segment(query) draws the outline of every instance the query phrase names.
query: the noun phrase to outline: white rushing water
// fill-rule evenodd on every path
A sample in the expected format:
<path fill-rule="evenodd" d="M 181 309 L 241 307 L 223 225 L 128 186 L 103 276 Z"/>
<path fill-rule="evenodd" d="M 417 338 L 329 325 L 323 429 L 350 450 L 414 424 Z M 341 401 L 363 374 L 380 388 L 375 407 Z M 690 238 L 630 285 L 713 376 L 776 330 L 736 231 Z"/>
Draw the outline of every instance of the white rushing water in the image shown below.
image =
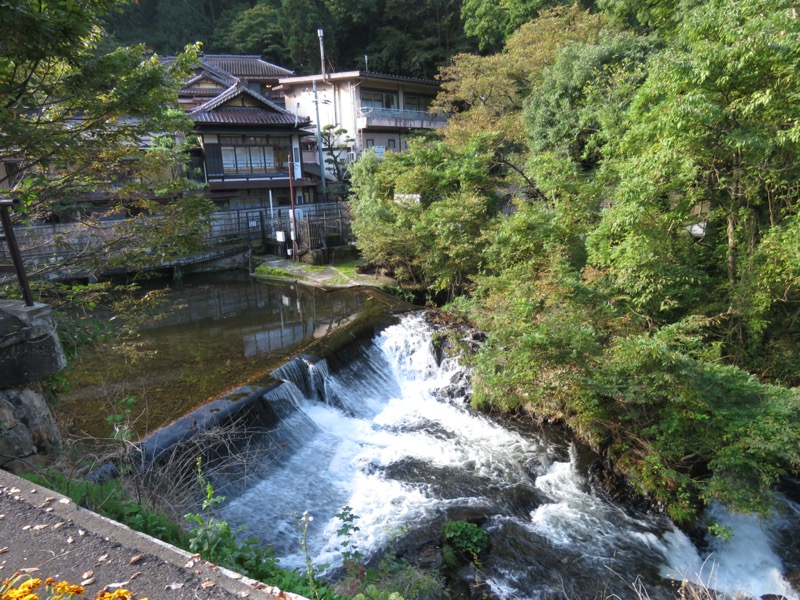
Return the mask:
<path fill-rule="evenodd" d="M 317 380 L 324 376 L 324 402 L 314 393 L 308 399 L 292 384 L 281 386 L 288 412 L 273 435 L 277 445 L 286 444 L 284 455 L 275 457 L 266 478 L 250 486 L 222 509 L 222 517 L 275 547 L 282 566 L 304 568 L 304 556 L 300 553 L 298 519 L 305 510 L 315 518 L 308 527 L 308 546 L 316 565 L 340 565 L 343 540 L 335 534 L 341 523 L 335 516 L 345 505 L 358 517 L 351 544 L 365 555 L 388 547 L 401 532 L 435 530 L 447 519 L 465 515 L 482 516 L 493 547 L 483 563 L 492 591 L 501 598 L 555 598 L 571 589 L 575 598 L 594 590 L 630 590 L 627 584 L 640 575 L 650 584 L 666 589 L 663 579 L 710 575 L 709 565 L 685 536 L 662 519 L 631 515 L 591 493 L 574 448 L 534 433 L 505 426 L 467 409 L 462 399 L 444 400 L 437 396 L 462 370 L 453 360 L 437 365 L 432 352 L 431 331 L 419 314 L 383 331 L 365 351 L 344 368 L 329 374 L 324 363 L 318 366 Z M 798 599 L 786 583 L 767 528 L 715 514 L 741 542 L 713 546 L 714 578 L 702 580 L 730 592 L 744 591 L 752 595 L 779 593 Z"/>

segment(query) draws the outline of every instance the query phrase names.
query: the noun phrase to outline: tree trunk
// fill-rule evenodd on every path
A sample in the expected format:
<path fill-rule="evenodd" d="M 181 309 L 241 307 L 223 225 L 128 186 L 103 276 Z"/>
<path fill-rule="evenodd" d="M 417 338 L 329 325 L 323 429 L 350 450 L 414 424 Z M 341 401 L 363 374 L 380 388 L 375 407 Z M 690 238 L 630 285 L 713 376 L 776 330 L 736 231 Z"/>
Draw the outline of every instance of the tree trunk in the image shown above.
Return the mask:
<path fill-rule="evenodd" d="M 736 247 L 736 226 L 737 222 L 736 215 L 732 211 L 727 214 L 727 266 L 729 283 L 733 285 L 735 281 L 737 274 Z"/>

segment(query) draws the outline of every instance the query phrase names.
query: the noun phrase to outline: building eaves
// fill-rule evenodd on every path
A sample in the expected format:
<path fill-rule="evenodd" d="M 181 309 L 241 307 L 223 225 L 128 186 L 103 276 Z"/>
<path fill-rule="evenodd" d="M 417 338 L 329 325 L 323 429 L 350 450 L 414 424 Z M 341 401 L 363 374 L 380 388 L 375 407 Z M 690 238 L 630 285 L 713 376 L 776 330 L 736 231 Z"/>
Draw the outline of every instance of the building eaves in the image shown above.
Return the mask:
<path fill-rule="evenodd" d="M 432 79 L 418 78 L 370 72 L 357 70 L 353 71 L 326 73 L 325 77 L 325 81 L 333 80 L 374 79 L 386 80 L 403 83 L 413 83 L 423 85 L 436 86 L 440 85 L 438 81 Z M 282 77 L 279 81 L 282 85 L 287 84 L 310 83 L 314 81 L 323 81 L 322 73 L 302 76 Z"/>
<path fill-rule="evenodd" d="M 187 81 L 185 83 L 186 86 L 190 86 L 195 83 L 204 79 L 209 79 L 227 87 L 235 84 L 239 80 L 235 76 L 208 65 L 202 65 L 197 73 Z"/>
<path fill-rule="evenodd" d="M 246 86 L 240 82 L 237 83 L 207 102 L 190 112 L 190 116 L 198 112 L 212 111 L 223 104 L 240 95 L 248 95 L 257 101 L 275 111 L 281 113 L 291 114 L 294 119 L 294 115 L 285 109 L 277 105 L 264 96 Z"/>
<path fill-rule="evenodd" d="M 208 112 L 198 112 L 193 111 L 189 114 L 197 124 L 254 125 L 284 125 L 295 126 L 295 115 L 287 114 L 279 114 L 256 107 L 225 107 L 220 109 Z"/>
<path fill-rule="evenodd" d="M 259 55 L 242 55 L 220 54 L 218 55 L 204 55 L 200 57 L 201 63 L 206 64 L 225 71 L 237 77 L 252 78 L 268 78 L 275 79 L 294 75 L 293 71 L 263 60 Z"/>
<path fill-rule="evenodd" d="M 225 91 L 189 112 L 188 116 L 198 123 L 218 123 L 243 125 L 250 124 L 256 125 L 271 124 L 296 124 L 301 127 L 308 124 L 309 118 L 300 117 L 289 111 L 275 104 L 265 97 L 240 82 Z M 223 104 L 241 95 L 248 95 L 257 101 L 261 106 L 252 107 L 240 106 L 227 106 Z"/>

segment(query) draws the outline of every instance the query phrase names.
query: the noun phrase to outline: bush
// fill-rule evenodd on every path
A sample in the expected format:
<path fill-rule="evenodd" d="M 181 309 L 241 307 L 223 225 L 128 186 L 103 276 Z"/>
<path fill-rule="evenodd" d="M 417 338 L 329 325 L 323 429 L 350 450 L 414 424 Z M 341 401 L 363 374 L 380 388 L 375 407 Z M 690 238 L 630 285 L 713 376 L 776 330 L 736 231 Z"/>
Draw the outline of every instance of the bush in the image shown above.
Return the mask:
<path fill-rule="evenodd" d="M 489 542 L 487 533 L 475 524 L 464 521 L 449 521 L 445 523 L 443 531 L 443 536 L 446 546 L 451 548 L 469 561 L 476 564 L 480 564 L 478 558 L 479 554 L 488 549 Z M 447 557 L 447 551 L 444 556 Z"/>

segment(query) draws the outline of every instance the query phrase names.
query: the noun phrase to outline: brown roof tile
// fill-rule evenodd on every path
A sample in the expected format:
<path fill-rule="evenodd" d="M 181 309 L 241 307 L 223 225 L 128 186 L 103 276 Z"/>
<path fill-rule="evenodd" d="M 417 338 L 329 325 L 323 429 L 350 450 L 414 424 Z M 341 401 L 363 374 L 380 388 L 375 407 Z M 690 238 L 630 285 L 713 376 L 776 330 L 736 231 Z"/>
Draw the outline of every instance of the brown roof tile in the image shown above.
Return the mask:
<path fill-rule="evenodd" d="M 191 118 L 197 123 L 214 124 L 259 125 L 294 125 L 295 117 L 290 113 L 279 113 L 259 107 L 224 107 L 211 111 L 201 111 L 195 110 L 190 113 Z M 301 118 L 300 123 L 305 124 L 305 120 Z"/>
<path fill-rule="evenodd" d="M 293 75 L 293 71 L 281 67 L 263 60 L 257 55 L 229 55 L 225 54 L 217 55 L 209 55 L 205 54 L 200 58 L 201 62 L 236 76 L 254 79 L 257 78 L 272 78 L 287 77 Z"/>

